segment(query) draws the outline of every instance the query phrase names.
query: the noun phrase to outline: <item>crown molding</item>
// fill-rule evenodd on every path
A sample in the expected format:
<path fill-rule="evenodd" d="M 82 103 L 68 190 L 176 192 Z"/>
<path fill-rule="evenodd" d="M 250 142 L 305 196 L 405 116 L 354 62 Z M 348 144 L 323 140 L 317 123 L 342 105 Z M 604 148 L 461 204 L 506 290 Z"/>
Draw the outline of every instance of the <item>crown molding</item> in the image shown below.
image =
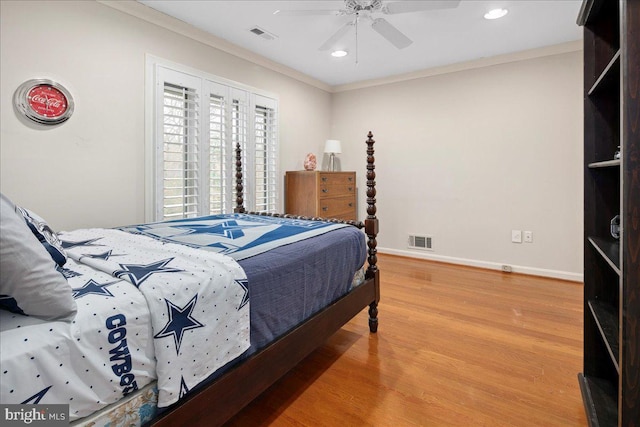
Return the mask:
<path fill-rule="evenodd" d="M 189 24 L 160 12 L 134 0 L 95 0 L 99 3 L 150 23 L 154 24 L 222 51 L 284 75 L 327 92 L 332 92 L 331 86 L 296 70 L 276 62 L 212 35 Z"/>
<path fill-rule="evenodd" d="M 583 44 L 582 39 L 570 42 L 506 54 L 453 64 L 421 70 L 414 72 L 396 75 L 378 79 L 374 79 L 331 87 L 331 92 L 336 93 L 406 81 L 439 75 L 486 67 L 542 57 L 574 52 L 583 50 Z"/>

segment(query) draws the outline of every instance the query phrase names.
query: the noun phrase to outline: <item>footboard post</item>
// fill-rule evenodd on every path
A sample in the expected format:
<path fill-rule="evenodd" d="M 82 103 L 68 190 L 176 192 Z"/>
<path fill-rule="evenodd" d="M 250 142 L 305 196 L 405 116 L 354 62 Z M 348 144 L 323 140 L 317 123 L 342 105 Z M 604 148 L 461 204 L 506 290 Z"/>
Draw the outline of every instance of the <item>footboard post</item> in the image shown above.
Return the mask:
<path fill-rule="evenodd" d="M 236 196 L 236 206 L 234 209 L 234 213 L 245 213 L 245 209 L 243 205 L 243 178 L 242 167 L 241 150 L 241 146 L 239 142 L 238 142 L 235 149 L 236 153 Z"/>
<path fill-rule="evenodd" d="M 373 134 L 369 132 L 366 139 L 367 149 L 367 212 L 367 217 L 365 221 L 365 231 L 368 237 L 368 267 L 364 277 L 375 280 L 375 300 L 369 305 L 369 327 L 371 332 L 377 332 L 378 322 L 378 311 L 377 306 L 380 298 L 379 271 L 377 267 L 377 248 L 378 220 L 376 216 L 376 208 L 375 167 L 374 146 Z"/>

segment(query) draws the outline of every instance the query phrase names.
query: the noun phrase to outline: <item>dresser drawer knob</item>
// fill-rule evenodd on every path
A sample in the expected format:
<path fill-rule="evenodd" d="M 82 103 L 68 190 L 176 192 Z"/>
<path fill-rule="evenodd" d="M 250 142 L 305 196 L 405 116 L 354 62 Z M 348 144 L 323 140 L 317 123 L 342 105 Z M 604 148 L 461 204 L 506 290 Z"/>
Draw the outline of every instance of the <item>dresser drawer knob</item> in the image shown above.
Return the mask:
<path fill-rule="evenodd" d="M 351 183 L 353 181 L 353 177 L 349 176 L 351 177 L 348 177 L 348 179 Z"/>
<path fill-rule="evenodd" d="M 353 191 L 353 188 L 352 187 L 348 187 L 348 191 L 351 192 Z"/>
<path fill-rule="evenodd" d="M 320 179 L 324 182 L 327 182 L 328 178 L 327 177 L 323 177 Z"/>
<path fill-rule="evenodd" d="M 348 205 L 349 207 L 353 207 L 353 203 L 349 203 Z"/>
<path fill-rule="evenodd" d="M 325 207 L 322 207 L 322 209 L 324 212 L 328 211 L 328 207 L 327 206 L 323 206 Z"/>
<path fill-rule="evenodd" d="M 323 193 L 327 193 L 330 191 L 326 188 L 323 188 L 322 191 Z"/>

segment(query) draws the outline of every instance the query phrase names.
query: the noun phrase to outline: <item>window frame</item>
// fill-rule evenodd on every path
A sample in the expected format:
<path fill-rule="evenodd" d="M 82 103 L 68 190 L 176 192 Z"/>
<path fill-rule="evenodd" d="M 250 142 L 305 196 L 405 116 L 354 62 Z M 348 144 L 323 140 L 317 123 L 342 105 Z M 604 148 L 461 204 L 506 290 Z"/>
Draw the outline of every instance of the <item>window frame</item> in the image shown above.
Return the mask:
<path fill-rule="evenodd" d="M 198 92 L 200 104 L 199 110 L 200 120 L 199 130 L 200 136 L 200 166 L 206 179 L 199 184 L 199 207 L 198 215 L 208 215 L 211 202 L 210 192 L 211 174 L 209 169 L 211 136 L 210 101 L 211 95 L 222 96 L 226 102 L 243 93 L 246 97 L 246 125 L 244 129 L 245 137 L 242 143 L 243 153 L 243 178 L 245 209 L 255 211 L 255 180 L 253 163 L 256 144 L 255 139 L 255 116 L 256 104 L 266 100 L 268 105 L 261 106 L 273 107 L 275 112 L 273 145 L 274 169 L 273 173 L 275 194 L 272 198 L 271 212 L 279 210 L 282 185 L 280 178 L 279 131 L 279 100 L 277 95 L 179 64 L 150 55 L 146 55 L 145 109 L 145 222 L 163 221 L 163 187 L 160 180 L 164 171 L 162 167 L 163 144 L 157 143 L 157 138 L 163 135 L 163 120 L 158 120 L 158 101 L 164 89 L 162 73 L 178 73 L 173 76 L 187 75 L 184 80 L 192 83 L 197 80 L 201 82 Z M 226 212 L 233 212 L 236 198 L 235 165 L 235 140 L 230 144 L 229 123 L 223 131 L 225 142 L 224 162 L 226 162 L 224 173 L 226 192 L 224 203 Z M 180 81 L 165 80 L 175 85 Z"/>

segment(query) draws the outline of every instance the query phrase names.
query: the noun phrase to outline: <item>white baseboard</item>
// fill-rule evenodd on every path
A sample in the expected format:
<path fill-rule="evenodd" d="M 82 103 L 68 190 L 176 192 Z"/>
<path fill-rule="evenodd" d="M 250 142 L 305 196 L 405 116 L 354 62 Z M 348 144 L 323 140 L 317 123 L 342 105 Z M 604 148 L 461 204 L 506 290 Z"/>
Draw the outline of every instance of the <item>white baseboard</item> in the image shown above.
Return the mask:
<path fill-rule="evenodd" d="M 424 253 L 420 252 L 377 247 L 378 253 L 385 254 L 396 255 L 442 262 L 483 268 L 488 269 L 502 271 L 502 264 L 494 262 L 474 260 L 433 254 L 428 252 Z M 554 270 L 544 269 L 532 267 L 514 265 L 510 265 L 512 269 L 512 272 L 559 279 L 577 282 L 583 282 L 583 274 Z"/>

